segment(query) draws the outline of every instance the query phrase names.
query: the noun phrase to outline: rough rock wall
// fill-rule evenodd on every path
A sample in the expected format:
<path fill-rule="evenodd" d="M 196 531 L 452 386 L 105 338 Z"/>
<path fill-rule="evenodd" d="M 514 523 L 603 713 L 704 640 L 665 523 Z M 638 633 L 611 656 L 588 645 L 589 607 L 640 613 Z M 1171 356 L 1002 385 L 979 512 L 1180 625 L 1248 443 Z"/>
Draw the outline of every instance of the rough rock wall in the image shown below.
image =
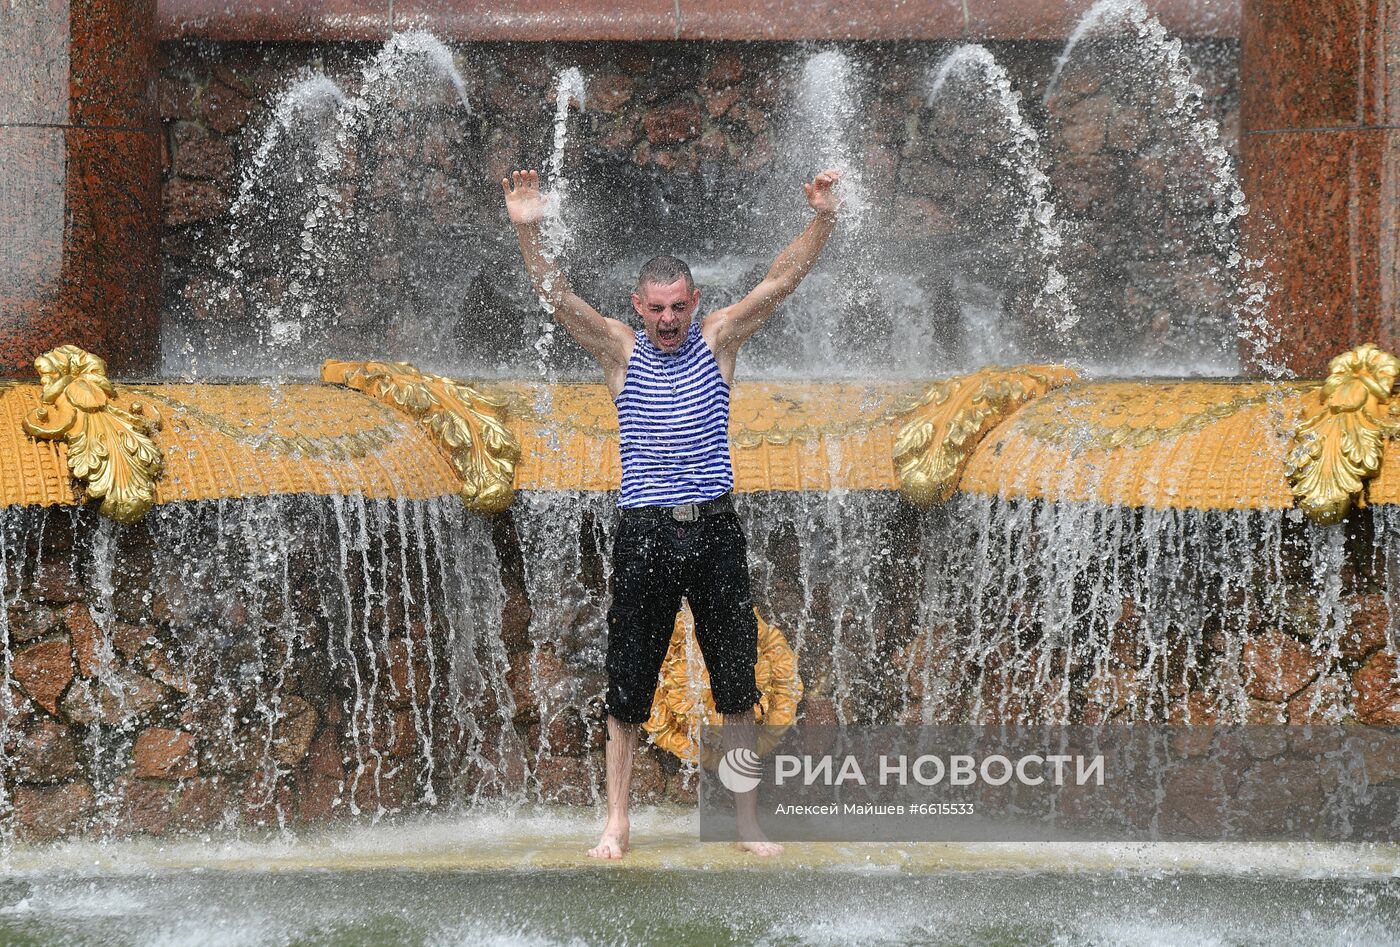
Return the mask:
<path fill-rule="evenodd" d="M 1 840 L 299 825 L 467 805 L 600 802 L 602 795 L 603 614 L 607 607 L 610 496 L 534 495 L 489 522 L 464 513 L 454 501 L 360 503 L 353 498 L 256 500 L 159 508 L 137 527 L 113 528 L 88 511 L 4 511 L 0 666 L 8 695 L 0 719 Z M 1225 548 L 1217 517 L 1167 516 L 1155 572 L 1133 552 L 1054 553 L 1075 517 L 1103 520 L 1110 534 L 1130 533 L 1136 515 L 1067 510 L 1058 533 L 1046 505 L 1000 510 L 1026 528 L 1013 557 L 997 554 L 1009 528 L 961 514 L 918 513 L 893 496 L 748 496 L 742 505 L 758 608 L 793 644 L 807 689 L 798 719 L 819 724 L 1126 722 L 1299 724 L 1316 721 L 1400 726 L 1400 671 L 1393 642 L 1391 597 L 1400 556 L 1400 522 L 1365 520 L 1320 540 L 1301 526 L 1281 526 L 1278 557 L 1225 582 L 1201 562 L 1200 541 Z M 634 792 L 640 801 L 693 801 L 695 778 L 671 755 L 646 747 L 638 758 Z M 1243 516 L 1243 555 L 1259 547 L 1259 521 Z"/>
<path fill-rule="evenodd" d="M 610 313 L 626 314 L 626 280 L 615 271 L 618 259 L 662 246 L 717 258 L 744 249 L 761 269 L 782 239 L 760 194 L 789 192 L 797 205 L 796 178 L 814 158 L 784 153 L 796 77 L 811 47 L 773 43 L 494 44 L 458 45 L 453 51 L 473 112 L 436 124 L 390 156 L 372 156 L 360 191 L 370 195 L 413 184 L 415 212 L 396 215 L 362 211 L 370 233 L 359 264 L 330 302 L 341 325 L 315 344 L 343 354 L 390 352 L 414 319 L 444 324 L 436 348 L 470 345 L 486 364 L 510 359 L 536 340 L 538 319 L 501 206 L 496 184 L 511 167 L 542 166 L 551 151 L 555 74 L 577 64 L 587 78 L 587 110 L 576 122 L 563 168 L 571 179 L 575 247 L 570 272 L 577 288 Z M 997 215 L 986 200 L 1000 171 L 975 114 L 936 121 L 926 101 L 931 75 L 950 43 L 865 43 L 840 47 L 856 64 L 853 160 L 873 201 L 864 240 L 878 242 L 884 266 L 909 277 L 919 300 L 909 316 L 933 325 L 947 361 L 969 356 L 955 336 L 957 281 L 978 280 L 980 270 L 958 262 L 971 246 L 998 256 Z M 230 304 L 211 265 L 229 238 L 228 209 L 278 93 L 309 69 L 322 70 L 350 89 L 374 46 L 171 43 L 163 45 L 159 100 L 164 124 L 165 318 L 198 328 L 280 305 L 288 290 L 285 278 L 263 286 L 257 265 L 250 267 Z M 1072 244 L 1077 298 L 1114 327 L 1117 348 L 1151 357 L 1175 352 L 1162 338 L 1173 310 L 1219 307 L 1220 299 L 1193 274 L 1172 276 L 1142 250 L 1161 235 L 1173 211 L 1209 218 L 1214 208 L 1154 203 L 1151 175 L 1173 159 L 1139 113 L 1125 114 L 1112 89 L 1074 86 L 1074 106 L 1052 121 L 1042 102 L 1061 43 L 990 43 L 1021 97 L 1027 121 L 1040 132 L 1062 216 L 1095 231 Z M 1226 41 L 1193 41 L 1184 45 L 1228 151 L 1235 153 L 1238 121 L 1237 45 Z M 582 352 L 567 339 L 549 357 L 558 369 L 588 371 Z M 441 284 L 447 300 L 424 300 L 426 283 Z M 760 278 L 757 270 L 731 276 L 741 286 Z"/>

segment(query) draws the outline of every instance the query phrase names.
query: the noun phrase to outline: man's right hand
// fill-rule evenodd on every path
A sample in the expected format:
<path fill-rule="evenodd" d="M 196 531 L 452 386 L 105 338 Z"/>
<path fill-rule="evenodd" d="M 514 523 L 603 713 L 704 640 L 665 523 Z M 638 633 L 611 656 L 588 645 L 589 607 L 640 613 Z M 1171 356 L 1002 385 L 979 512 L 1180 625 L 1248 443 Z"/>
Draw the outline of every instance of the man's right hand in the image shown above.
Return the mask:
<path fill-rule="evenodd" d="M 503 178 L 501 182 L 510 219 L 513 225 L 525 225 L 538 223 L 545 217 L 546 201 L 540 190 L 538 172 L 533 170 L 517 171 L 512 172 L 510 179 Z"/>
<path fill-rule="evenodd" d="M 538 171 L 518 169 L 501 182 L 510 219 L 514 227 L 533 289 L 557 322 L 564 327 L 603 367 L 608 385 L 615 397 L 622 387 L 634 339 L 634 332 L 627 324 L 601 315 L 593 307 L 573 293 L 568 281 L 556 261 L 550 258 L 539 225 L 549 211 L 549 200 L 540 192 Z"/>

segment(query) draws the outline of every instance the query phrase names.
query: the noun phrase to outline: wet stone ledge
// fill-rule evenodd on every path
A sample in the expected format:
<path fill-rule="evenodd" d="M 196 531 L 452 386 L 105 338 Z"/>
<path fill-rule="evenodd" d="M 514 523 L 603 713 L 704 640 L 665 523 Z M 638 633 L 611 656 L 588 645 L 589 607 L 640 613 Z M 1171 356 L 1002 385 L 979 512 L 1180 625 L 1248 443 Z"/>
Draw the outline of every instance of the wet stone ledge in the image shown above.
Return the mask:
<path fill-rule="evenodd" d="M 470 41 L 714 40 L 1065 39 L 1092 0 L 858 0 L 759 0 L 632 0 L 626 3 L 573 3 L 566 12 L 548 0 L 415 0 L 323 3 L 312 0 L 264 0 L 254 5 L 234 5 L 221 0 L 161 0 L 157 8 L 162 39 L 301 41 L 384 40 L 392 31 L 427 29 L 446 39 Z M 1237 38 L 1240 26 L 1240 3 L 1226 0 L 1148 0 L 1147 5 L 1173 32 L 1189 36 Z"/>

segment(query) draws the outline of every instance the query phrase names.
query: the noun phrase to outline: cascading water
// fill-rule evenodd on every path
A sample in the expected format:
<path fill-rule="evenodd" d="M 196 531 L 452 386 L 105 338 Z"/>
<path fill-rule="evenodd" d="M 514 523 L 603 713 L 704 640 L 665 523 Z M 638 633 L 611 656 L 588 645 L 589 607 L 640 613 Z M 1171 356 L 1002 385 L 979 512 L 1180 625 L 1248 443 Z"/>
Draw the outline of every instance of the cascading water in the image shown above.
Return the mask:
<path fill-rule="evenodd" d="M 611 569 L 611 543 L 617 524 L 616 498 L 611 494 L 538 493 L 521 496 L 515 520 L 523 561 L 526 590 L 531 607 L 528 673 L 535 704 L 531 711 L 539 734 L 533 742 L 536 791 L 543 796 L 544 771 L 560 764 L 550 758 L 558 750 L 561 757 L 593 745 L 602 733 L 601 700 L 605 685 L 606 591 Z M 597 784 L 591 758 L 586 758 L 587 776 L 572 787 L 592 801 Z"/>
<path fill-rule="evenodd" d="M 273 497 L 160 506 L 138 527 L 123 527 L 83 512 L 3 510 L 0 517 L 7 602 L 26 586 L 48 590 L 47 598 L 73 599 L 58 615 L 32 604 L 20 617 L 23 636 L 5 648 L 7 675 L 17 659 L 32 667 L 37 648 L 71 647 L 78 658 L 71 685 L 47 698 L 32 672 L 16 684 L 52 707 L 51 716 L 83 739 L 65 764 L 48 749 L 6 748 L 2 768 L 42 779 L 75 778 L 92 789 L 92 810 L 106 833 L 175 822 L 189 829 L 250 820 L 281 827 L 312 817 L 308 805 L 379 818 L 392 811 L 485 797 L 511 798 L 520 754 L 500 632 L 504 594 L 489 529 L 454 500 Z"/>
<path fill-rule="evenodd" d="M 1341 720 L 1350 688 L 1341 666 L 1353 666 L 1366 653 L 1348 636 L 1357 597 L 1343 595 L 1343 582 L 1391 588 L 1390 565 L 1349 561 L 1343 529 L 1310 527 L 1293 512 L 1160 510 L 964 496 L 923 521 L 924 598 L 919 621 L 924 636 L 912 649 L 913 695 L 909 718 L 929 722 L 975 720 L 1030 723 L 1120 720 L 1274 723 L 1289 719 Z M 1376 513 L 1377 557 L 1384 560 L 1395 544 L 1393 516 L 1388 510 Z M 1280 669 L 1285 658 L 1310 669 L 1296 677 Z"/>
<path fill-rule="evenodd" d="M 918 543 L 909 507 L 892 495 L 833 492 L 825 494 L 771 493 L 742 496 L 737 506 L 748 538 L 756 602 L 761 614 L 784 633 L 795 652 L 807 689 L 805 707 L 828 722 L 870 723 L 886 719 L 901 696 L 891 657 L 905 646 L 917 605 L 909 564 L 897 553 Z"/>
<path fill-rule="evenodd" d="M 1238 229 L 1248 207 L 1218 125 L 1204 110 L 1202 92 L 1179 40 L 1171 37 L 1140 0 L 1100 0 L 1081 19 L 1054 68 L 1043 102 L 1050 115 L 1049 142 L 1056 161 L 1052 177 L 1074 232 L 1065 256 L 1070 281 L 1082 295 L 1079 334 L 1094 363 L 1118 374 L 1235 374 L 1241 342 L 1261 356 L 1268 344 L 1261 314 L 1267 289 L 1258 264 L 1243 258 Z M 1183 272 L 1194 273 L 1189 297 L 1182 299 Z"/>
<path fill-rule="evenodd" d="M 1020 351 L 1042 359 L 1079 319 L 1059 258 L 1065 240 L 1044 169 L 1038 134 L 1026 120 L 1006 72 L 984 46 L 964 45 L 951 52 L 937 67 L 929 87 L 928 107 L 934 113 L 926 134 L 933 143 L 930 165 L 941 171 L 939 192 L 954 222 L 947 245 L 939 251 L 945 265 L 955 270 L 954 285 L 979 290 L 966 292 L 960 358 L 973 365 L 1013 360 Z M 996 299 L 994 316 L 977 313 L 979 297 Z"/>
<path fill-rule="evenodd" d="M 464 189 L 460 152 L 470 133 L 465 86 L 448 47 L 426 33 L 396 33 L 362 69 L 356 93 L 349 95 L 324 74 L 300 79 L 279 97 L 257 148 L 242 171 L 228 241 L 214 261 L 215 279 L 186 290 L 192 312 L 166 331 L 164 371 L 175 376 L 228 375 L 270 378 L 313 377 L 325 352 L 457 362 L 461 352 L 457 308 L 474 274 L 469 263 L 481 257 L 479 237 L 459 225 L 481 194 Z"/>

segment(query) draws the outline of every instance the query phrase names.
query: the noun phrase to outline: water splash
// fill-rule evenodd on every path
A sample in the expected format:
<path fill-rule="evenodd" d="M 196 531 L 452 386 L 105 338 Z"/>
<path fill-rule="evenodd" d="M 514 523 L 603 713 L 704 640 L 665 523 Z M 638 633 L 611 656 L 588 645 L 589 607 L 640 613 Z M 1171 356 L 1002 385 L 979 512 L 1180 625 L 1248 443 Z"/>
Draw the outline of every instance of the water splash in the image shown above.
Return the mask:
<path fill-rule="evenodd" d="M 806 178 L 825 168 L 835 168 L 844 174 L 838 187 L 843 197 L 842 215 L 843 227 L 855 233 L 861 229 L 868 207 L 867 197 L 862 183 L 861 164 L 852 152 L 852 140 L 859 126 L 860 115 L 856 99 L 854 68 L 850 58 L 841 50 L 827 50 L 813 55 L 805 62 L 796 91 L 790 135 L 794 137 L 788 145 L 803 156 L 811 166 Z"/>
<path fill-rule="evenodd" d="M 323 75 L 300 76 L 277 96 L 252 156 L 240 168 L 237 193 L 229 211 L 229 229 L 226 244 L 213 256 L 210 281 L 190 284 L 184 293 L 191 312 L 185 319 L 164 319 L 161 327 L 164 371 L 193 378 L 251 373 L 281 380 L 302 370 L 299 344 L 317 344 L 306 316 L 318 306 L 319 283 L 308 282 L 306 274 L 325 275 L 300 235 L 306 218 L 326 189 L 324 169 L 334 156 L 336 115 L 346 99 L 338 84 Z"/>
<path fill-rule="evenodd" d="M 569 185 L 564 166 L 568 139 L 570 110 L 576 107 L 581 113 L 585 107 L 585 86 L 583 74 L 576 66 L 562 69 L 556 78 L 552 152 L 546 167 L 546 213 L 542 228 L 542 238 L 548 257 L 563 266 L 573 242 L 573 235 L 564 217 Z M 550 358 L 558 326 L 551 317 L 541 322 L 540 333 L 534 344 L 537 357 L 537 369 L 541 378 L 548 378 Z M 553 306 L 541 297 L 541 306 L 548 316 L 553 316 Z M 537 410 L 548 413 L 550 406 L 543 400 L 537 403 Z M 541 398 L 546 398 L 546 392 L 541 390 Z"/>
<path fill-rule="evenodd" d="M 842 50 L 827 50 L 805 57 L 786 91 L 788 105 L 777 126 L 775 162 L 766 177 L 746 184 L 739 198 L 756 209 L 754 231 L 757 241 L 746 269 L 731 271 L 729 285 L 714 295 L 729 299 L 749 292 L 764 276 L 772 259 L 810 223 L 811 214 L 800 186 L 829 167 L 843 173 L 837 188 L 842 200 L 835 230 L 817 266 L 746 345 L 740 364 L 755 367 L 768 377 L 887 373 L 895 366 L 915 370 L 909 348 L 891 344 L 900 310 L 882 305 L 882 279 L 892 273 L 893 244 L 874 224 L 878 214 L 888 209 L 872 204 L 864 179 L 861 100 L 866 76 L 852 57 Z"/>
<path fill-rule="evenodd" d="M 1013 226 L 1019 243 L 1029 249 L 1042 279 L 1031 303 L 1031 309 L 1041 319 L 1047 319 L 1060 334 L 1076 325 L 1080 317 L 1070 297 L 1068 282 L 1057 261 L 1064 241 L 1048 178 L 1044 171 L 1038 134 L 1023 118 L 1019 93 L 1013 90 L 1009 77 L 988 49 L 978 44 L 960 45 L 944 59 L 935 72 L 928 96 L 928 105 L 932 109 L 948 84 L 969 85 L 987 104 L 976 112 L 1000 126 L 1000 146 L 994 150 L 995 161 L 1015 182 L 1012 187 L 1017 203 Z"/>
<path fill-rule="evenodd" d="M 1166 316 L 1157 315 L 1148 331 L 1161 340 L 1157 350 L 1124 355 L 1157 360 L 1168 373 L 1178 360 L 1197 361 L 1192 370 L 1199 373 L 1203 359 L 1211 370 L 1232 373 L 1237 369 L 1239 343 L 1246 345 L 1261 364 L 1271 336 L 1263 308 L 1269 289 L 1260 262 L 1246 259 L 1241 248 L 1240 221 L 1249 209 L 1230 155 L 1222 145 L 1219 124 L 1205 112 L 1203 91 L 1195 79 L 1180 40 L 1171 36 L 1140 0 L 1100 0 L 1080 20 L 1056 63 L 1043 100 L 1053 116 L 1060 119 L 1082 98 L 1077 89 L 1066 89 L 1068 66 L 1095 51 L 1097 79 L 1084 80 L 1089 87 L 1117 83 L 1143 104 L 1136 106 L 1116 103 L 1110 135 L 1125 140 L 1133 146 L 1168 150 L 1143 167 L 1139 201 L 1145 205 L 1162 204 L 1169 219 L 1162 235 L 1141 225 L 1138 248 L 1096 246 L 1086 251 L 1092 266 L 1110 261 L 1119 266 L 1142 257 L 1138 269 L 1159 274 L 1170 288 L 1186 270 L 1198 271 L 1199 313 L 1171 313 L 1172 326 L 1158 325 Z M 1135 127 L 1134 107 L 1151 115 L 1146 121 L 1164 123 L 1169 134 L 1156 136 Z M 1091 167 L 1074 167 L 1079 189 L 1091 187 Z M 1218 298 L 1228 325 L 1215 327 L 1210 306 Z M 1168 287 L 1162 306 L 1180 311 L 1181 302 Z M 1140 280 L 1139 291 L 1150 296 L 1156 291 Z M 1098 207 L 1094 211 L 1122 215 L 1121 209 Z M 1283 371 L 1267 365 L 1268 374 L 1278 377 Z M 1089 327 L 1090 336 L 1109 327 Z"/>
<path fill-rule="evenodd" d="M 472 237 L 456 227 L 466 200 L 454 165 L 469 106 L 465 84 L 448 47 L 427 33 L 396 33 L 363 66 L 353 95 L 324 74 L 301 75 L 277 97 L 252 155 L 241 168 L 227 241 L 212 262 L 213 283 L 194 281 L 185 291 L 191 312 L 163 330 L 164 363 L 169 374 L 250 375 L 280 381 L 315 374 L 321 353 L 340 348 L 365 357 L 452 355 L 458 304 L 474 271 L 460 262 L 480 256 Z M 395 351 L 374 351 L 364 329 L 372 325 L 380 345 L 389 343 Z"/>
<path fill-rule="evenodd" d="M 564 166 L 569 134 L 569 116 L 572 109 L 582 112 L 586 108 L 584 76 L 578 67 L 571 66 L 560 71 L 555 83 L 555 109 L 553 123 L 553 145 L 546 169 L 546 179 L 548 183 L 548 210 L 544 230 L 547 248 L 554 259 L 562 260 L 571 243 L 571 236 L 563 217 L 563 208 L 570 183 L 564 172 Z"/>

